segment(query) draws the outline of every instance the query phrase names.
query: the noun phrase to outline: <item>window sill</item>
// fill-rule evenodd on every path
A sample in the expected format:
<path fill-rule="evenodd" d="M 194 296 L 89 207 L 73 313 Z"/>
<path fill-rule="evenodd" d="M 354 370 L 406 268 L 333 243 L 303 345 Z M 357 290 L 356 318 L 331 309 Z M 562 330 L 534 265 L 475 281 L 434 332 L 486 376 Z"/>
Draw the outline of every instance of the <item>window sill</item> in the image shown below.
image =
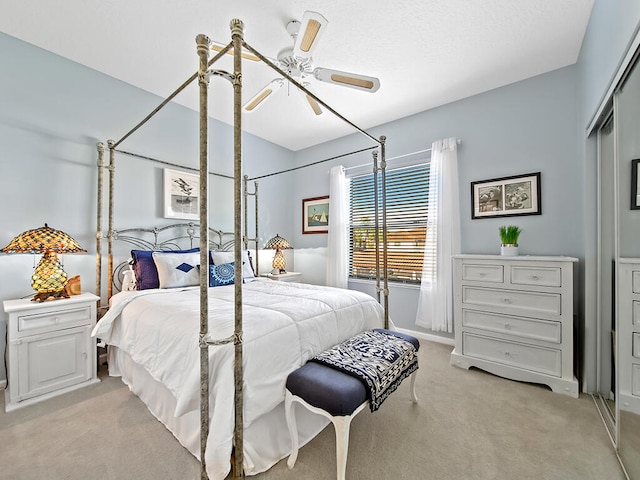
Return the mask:
<path fill-rule="evenodd" d="M 392 281 L 388 281 L 388 285 L 390 289 L 397 288 L 402 288 L 412 290 L 420 290 L 420 284 L 406 283 Z M 376 279 L 349 278 L 348 283 L 362 284 L 367 285 L 376 285 Z M 381 283 L 382 286 L 382 280 Z"/>

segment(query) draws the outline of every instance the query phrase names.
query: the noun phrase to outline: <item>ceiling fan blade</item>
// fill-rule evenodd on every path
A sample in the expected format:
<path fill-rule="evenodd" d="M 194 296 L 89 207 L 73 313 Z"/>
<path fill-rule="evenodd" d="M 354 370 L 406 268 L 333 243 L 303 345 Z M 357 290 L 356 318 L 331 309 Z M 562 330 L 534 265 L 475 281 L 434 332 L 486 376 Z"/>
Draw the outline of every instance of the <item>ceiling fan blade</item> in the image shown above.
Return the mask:
<path fill-rule="evenodd" d="M 328 25 L 328 20 L 319 13 L 311 11 L 306 11 L 303 16 L 293 49 L 294 56 L 306 59 L 310 58 L 326 28 Z"/>
<path fill-rule="evenodd" d="M 373 93 L 377 91 L 380 86 L 380 82 L 378 78 L 374 77 L 324 68 L 315 68 L 313 74 L 316 79 L 321 81 L 349 87 Z"/>
<path fill-rule="evenodd" d="M 280 89 L 284 84 L 284 79 L 280 78 L 276 78 L 264 87 L 257 93 L 248 101 L 244 104 L 243 109 L 247 112 L 251 112 L 256 110 L 266 100 L 274 93 Z"/>
<path fill-rule="evenodd" d="M 314 98 L 307 94 L 305 94 L 305 97 L 311 108 L 315 114 L 316 115 L 321 115 L 323 112 L 319 104 Z"/>
<path fill-rule="evenodd" d="M 241 54 L 242 58 L 256 62 L 260 62 L 260 59 L 256 56 L 252 54 L 243 51 Z M 219 52 L 227 46 L 215 42 L 211 42 L 210 49 L 215 52 Z M 235 49 L 231 48 L 226 54 L 233 55 Z"/>

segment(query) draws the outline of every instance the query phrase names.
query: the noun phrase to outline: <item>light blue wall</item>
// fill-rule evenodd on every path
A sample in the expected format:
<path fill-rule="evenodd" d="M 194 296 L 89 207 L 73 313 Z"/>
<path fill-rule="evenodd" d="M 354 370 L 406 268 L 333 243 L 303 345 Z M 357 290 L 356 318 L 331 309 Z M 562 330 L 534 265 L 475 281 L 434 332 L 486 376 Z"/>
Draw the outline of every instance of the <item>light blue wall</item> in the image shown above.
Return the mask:
<path fill-rule="evenodd" d="M 95 256 L 97 160 L 96 143 L 120 138 L 159 104 L 162 99 L 110 77 L 0 33 L 0 143 L 2 150 L 0 161 L 0 246 L 4 246 L 17 234 L 45 223 L 71 234 L 89 253 L 85 255 L 68 255 L 64 257 L 65 269 L 69 275 L 81 274 L 82 289 L 93 292 L 95 288 Z M 115 229 L 137 226 L 159 226 L 174 222 L 163 218 L 162 183 L 164 165 L 123 155 L 116 155 Z M 182 165 L 196 167 L 198 163 L 198 113 L 175 104 L 169 104 L 147 124 L 121 145 L 120 149 Z M 294 235 L 289 220 L 295 207 L 286 199 L 292 177 L 285 175 L 260 181 L 262 237 L 279 231 L 285 238 Z M 294 153 L 244 133 L 243 155 L 246 175 L 253 176 L 291 167 Z M 30 255 L 0 254 L 0 301 L 32 295 L 30 277 L 36 258 Z M 232 181 L 211 176 L 210 225 L 229 231 L 233 230 Z M 232 175 L 232 128 L 214 120 L 210 129 L 210 170 Z M 6 314 L 0 313 L 0 353 L 5 349 Z M 0 381 L 5 379 L 4 354 L 0 358 Z M 102 230 L 107 229 L 106 210 Z M 217 77 L 211 82 L 225 82 Z M 186 79 L 194 72 L 185 72 Z"/>
<path fill-rule="evenodd" d="M 462 240 L 462 251 L 466 253 L 499 253 L 498 227 L 508 221 L 524 228 L 520 243 L 521 254 L 568 255 L 581 257 L 583 249 L 582 228 L 582 184 L 574 180 L 581 175 L 582 163 L 577 150 L 577 70 L 572 66 L 408 117 L 373 129 L 374 136 L 385 135 L 388 159 L 428 148 L 435 139 L 456 137 L 462 140 L 458 153 Z M 470 181 L 541 171 L 542 199 L 542 215 L 536 216 L 471 220 Z M 359 154 L 352 158 L 345 158 L 298 172 L 294 183 L 295 203 L 306 196 L 326 195 L 328 191 L 328 172 L 331 165 L 341 163 L 348 167 L 370 162 L 371 154 Z M 399 327 L 421 331 L 415 324 L 418 291 L 415 287 L 393 288 L 390 297 L 390 316 Z M 348 138 L 296 153 L 297 161 L 308 162 L 358 148 L 349 145 Z M 295 239 L 296 248 L 317 248 L 326 246 L 326 235 L 298 235 Z M 352 282 L 352 288 L 364 289 L 362 282 Z"/>

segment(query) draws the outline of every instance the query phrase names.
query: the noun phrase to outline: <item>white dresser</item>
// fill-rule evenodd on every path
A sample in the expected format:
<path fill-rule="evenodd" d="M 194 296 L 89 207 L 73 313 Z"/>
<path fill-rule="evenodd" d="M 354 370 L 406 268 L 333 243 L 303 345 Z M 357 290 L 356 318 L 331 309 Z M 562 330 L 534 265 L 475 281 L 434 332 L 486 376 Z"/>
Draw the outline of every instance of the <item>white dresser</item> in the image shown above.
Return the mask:
<path fill-rule="evenodd" d="M 5 410 L 10 411 L 16 408 L 34 403 L 99 381 L 97 377 L 96 356 L 96 341 L 89 335 L 96 322 L 96 303 L 98 297 L 89 293 L 84 293 L 69 298 L 39 303 L 25 299 L 7 300 L 3 303 L 5 312 L 9 314 L 7 326 L 7 374 L 8 385 L 5 391 Z"/>
<path fill-rule="evenodd" d="M 640 414 L 640 258 L 620 258 L 619 263 L 618 286 L 618 309 L 617 340 L 618 350 L 617 359 L 618 363 L 619 405 L 621 410 L 629 411 L 636 414 Z"/>
<path fill-rule="evenodd" d="M 454 271 L 454 320 L 455 348 L 451 355 L 451 364 L 463 368 L 476 367 L 500 376 L 516 380 L 548 385 L 552 391 L 578 397 L 578 383 L 574 373 L 573 332 L 573 268 L 577 258 L 543 256 L 457 255 L 453 257 Z"/>

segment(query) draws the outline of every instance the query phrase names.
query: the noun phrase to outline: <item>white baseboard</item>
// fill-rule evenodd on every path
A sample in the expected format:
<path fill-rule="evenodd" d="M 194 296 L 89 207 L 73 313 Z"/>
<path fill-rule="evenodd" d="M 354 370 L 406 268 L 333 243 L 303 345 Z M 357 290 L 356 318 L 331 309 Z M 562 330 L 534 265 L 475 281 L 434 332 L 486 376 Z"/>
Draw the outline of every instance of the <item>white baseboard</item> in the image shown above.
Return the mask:
<path fill-rule="evenodd" d="M 436 335 L 406 329 L 398 328 L 398 331 L 415 337 L 419 339 L 425 340 L 448 345 L 455 346 L 455 340 L 452 338 L 444 337 Z"/>
<path fill-rule="evenodd" d="M 4 380 L 0 380 L 0 389 L 6 389 L 7 384 L 7 380 L 5 378 Z"/>

